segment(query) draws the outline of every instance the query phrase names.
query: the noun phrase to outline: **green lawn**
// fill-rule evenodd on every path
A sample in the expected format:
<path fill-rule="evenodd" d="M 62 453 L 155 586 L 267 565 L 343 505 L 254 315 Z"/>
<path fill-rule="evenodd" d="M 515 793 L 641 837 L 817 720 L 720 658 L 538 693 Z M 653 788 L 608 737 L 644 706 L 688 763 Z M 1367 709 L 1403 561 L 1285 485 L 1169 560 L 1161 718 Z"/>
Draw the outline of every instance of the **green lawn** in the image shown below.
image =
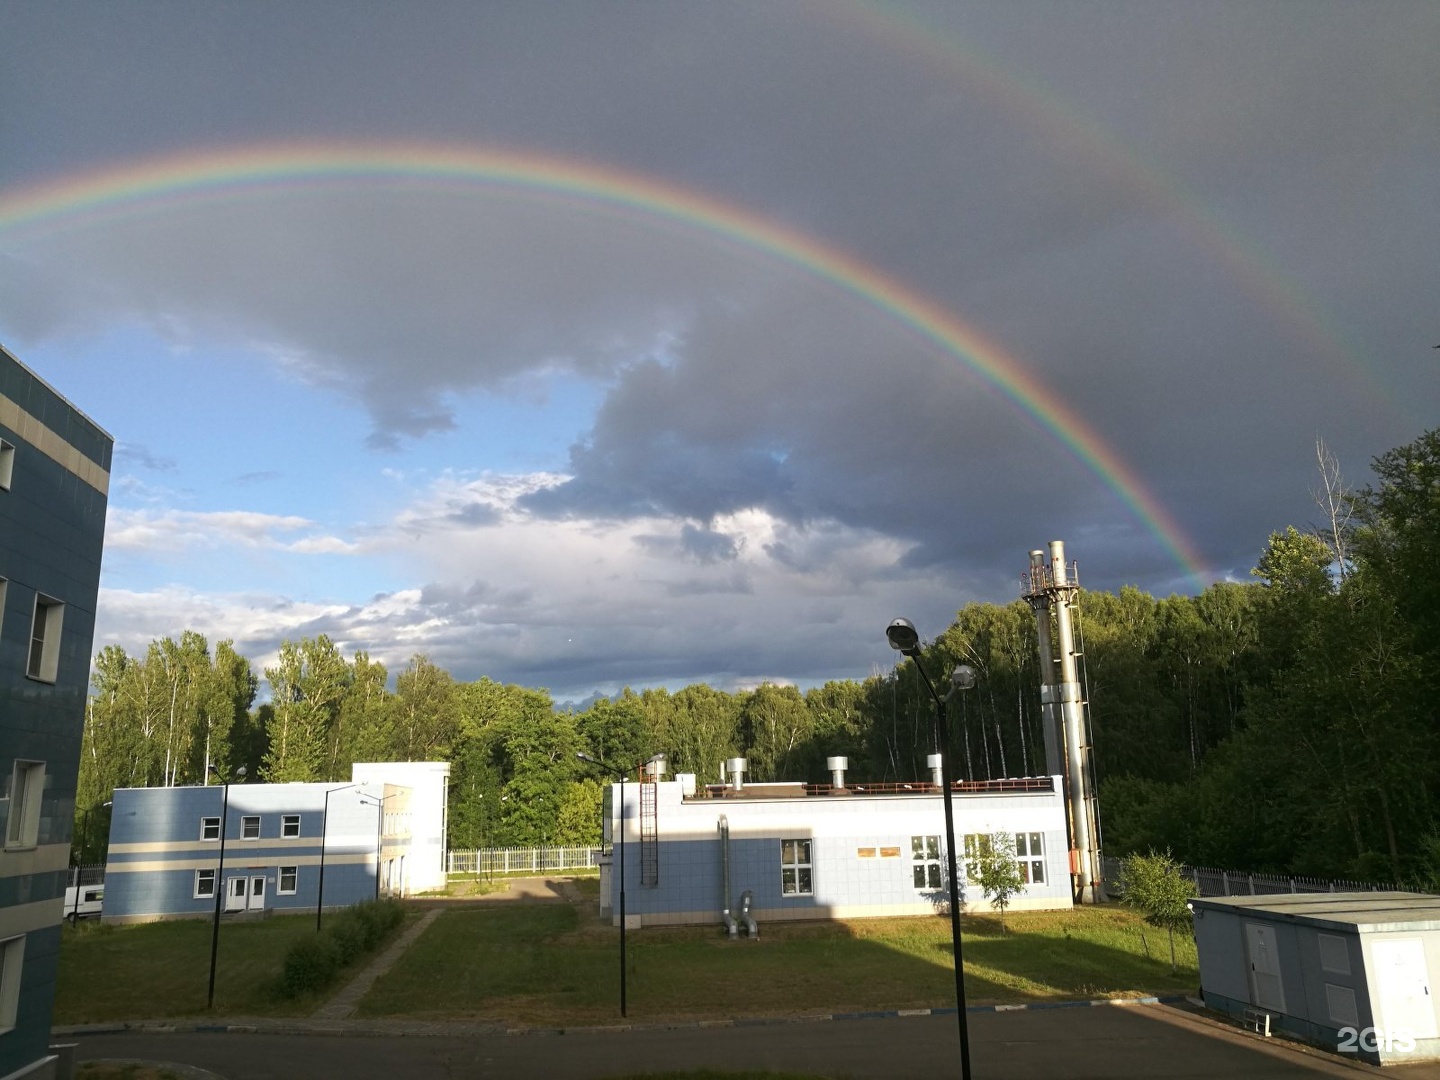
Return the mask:
<path fill-rule="evenodd" d="M 760 941 L 726 940 L 719 927 L 643 929 L 629 934 L 628 1004 L 630 1019 L 703 1018 L 930 1007 L 952 1005 L 954 988 L 948 918 L 927 917 L 842 923 L 792 923 L 762 925 Z M 456 910 L 444 914 L 361 1003 L 361 1015 L 473 1018 L 524 1024 L 581 1024 L 614 1022 L 618 1008 L 618 931 L 599 925 L 589 911 L 555 905 Z M 1193 941 L 1177 942 L 1181 970 L 1171 975 L 1164 934 L 1147 927 L 1128 909 L 1108 907 L 1061 912 L 1011 913 L 1005 935 L 991 916 L 967 916 L 964 925 L 967 998 L 971 1004 L 1193 992 L 1198 982 Z"/>
<path fill-rule="evenodd" d="M 628 1007 L 631 1020 L 648 1021 L 951 1006 L 954 991 L 948 918 L 916 918 L 762 925 L 760 940 L 727 940 L 719 926 L 641 929 L 629 933 Z M 597 920 L 597 881 L 579 879 L 580 905 L 484 903 L 446 911 L 361 1003 L 359 1015 L 481 1019 L 548 1026 L 607 1024 L 618 1020 L 618 931 Z M 1187 935 L 1176 942 L 1181 970 L 1171 975 L 1165 936 L 1121 906 L 1010 914 L 1006 935 L 992 916 L 965 916 L 966 993 L 971 1004 L 1055 1000 L 1127 995 L 1192 993 L 1199 982 L 1194 945 Z M 184 920 L 123 927 L 88 924 L 63 929 L 55 1017 L 57 1024 L 205 1015 L 211 925 L 208 921 Z M 277 916 L 266 920 L 222 924 L 214 1015 L 309 1015 L 325 998 L 287 999 L 278 990 L 282 960 L 291 942 L 315 934 L 309 916 Z M 333 994 L 369 960 L 364 957 L 328 991 Z"/>
<path fill-rule="evenodd" d="M 212 921 L 187 919 L 123 926 L 83 922 L 77 927 L 63 926 L 58 969 L 54 1024 L 76 1024 L 128 1019 L 162 1018 L 205 1014 L 209 974 Z M 216 970 L 214 1015 L 306 1015 L 326 997 L 287 999 L 280 991 L 279 978 L 286 951 L 295 940 L 315 935 L 314 915 L 286 915 L 255 921 L 222 921 Z M 361 957 L 328 992 L 333 994 L 374 956 Z M 410 911 L 407 922 L 419 916 Z"/>

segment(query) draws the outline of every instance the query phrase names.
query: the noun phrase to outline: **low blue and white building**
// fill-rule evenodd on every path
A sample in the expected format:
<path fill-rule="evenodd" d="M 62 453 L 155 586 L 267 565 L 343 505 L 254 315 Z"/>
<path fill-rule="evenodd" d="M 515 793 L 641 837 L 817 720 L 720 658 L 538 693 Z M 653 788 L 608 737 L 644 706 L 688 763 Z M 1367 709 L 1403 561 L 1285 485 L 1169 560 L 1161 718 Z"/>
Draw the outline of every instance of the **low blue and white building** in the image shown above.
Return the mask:
<path fill-rule="evenodd" d="M 673 781 L 629 782 L 608 788 L 602 826 L 610 856 L 601 865 L 601 915 L 619 924 L 620 859 L 623 858 L 626 926 L 726 923 L 728 916 L 743 925 L 745 913 L 759 924 L 779 920 L 834 919 L 931 914 L 948 908 L 942 789 L 936 781 L 901 784 L 847 784 L 839 773 L 832 784 L 747 783 L 734 771 L 731 783 L 697 788 L 694 777 L 683 773 Z M 1063 789 L 1058 776 L 956 783 L 953 795 L 957 844 L 972 854 L 994 833 L 1012 834 L 1025 888 L 1010 901 L 1011 910 L 1071 908 L 1070 862 Z M 961 866 L 961 899 L 965 911 L 990 911 L 989 903 Z"/>
<path fill-rule="evenodd" d="M 405 896 L 444 887 L 443 847 L 449 767 L 445 762 L 355 764 L 351 783 L 232 784 L 208 786 L 120 789 L 114 793 L 102 920 L 121 923 L 213 915 L 218 889 L 223 912 L 281 912 L 339 908 L 381 895 Z"/>

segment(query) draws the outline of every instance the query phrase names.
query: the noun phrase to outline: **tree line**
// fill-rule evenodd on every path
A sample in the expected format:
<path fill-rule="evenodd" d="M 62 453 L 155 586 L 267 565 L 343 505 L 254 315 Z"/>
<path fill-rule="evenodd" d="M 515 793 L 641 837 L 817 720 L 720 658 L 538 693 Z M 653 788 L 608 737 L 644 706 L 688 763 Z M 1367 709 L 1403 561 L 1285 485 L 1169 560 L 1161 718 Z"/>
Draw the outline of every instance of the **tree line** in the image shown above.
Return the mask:
<path fill-rule="evenodd" d="M 1347 490 L 1332 458 L 1319 448 L 1323 526 L 1278 530 L 1259 554 L 1252 581 L 1216 583 L 1195 596 L 1153 597 L 1133 588 L 1080 592 L 1079 643 L 1093 728 L 1104 846 L 1110 854 L 1166 849 L 1183 861 L 1238 869 L 1410 881 L 1440 868 L 1440 844 L 1433 818 L 1437 754 L 1434 697 L 1440 658 L 1440 434 L 1438 430 L 1375 460 L 1375 486 Z M 826 780 L 825 758 L 844 754 L 856 782 L 901 782 L 924 777 L 933 742 L 933 704 L 911 661 L 864 680 L 835 681 L 804 691 L 772 683 L 733 693 L 698 684 L 676 691 L 631 688 L 580 710 L 557 710 L 547 691 L 481 679 L 461 683 L 420 653 L 394 676 L 362 650 L 347 658 L 326 636 L 284 642 L 274 665 L 258 673 L 232 645 L 187 631 L 134 657 L 112 644 L 95 656 L 76 808 L 96 807 L 117 787 L 204 783 L 208 771 L 266 781 L 348 780 L 353 761 L 446 760 L 451 763 L 450 847 L 595 843 L 599 836 L 602 777 L 575 756 L 578 750 L 619 769 L 664 750 L 672 772 L 694 772 L 702 782 L 720 782 L 725 758 L 745 755 L 752 779 Z M 1044 771 L 1035 618 L 1023 599 L 1008 604 L 972 603 L 922 653 L 926 670 L 941 677 L 960 661 L 977 669 L 978 682 L 951 710 L 950 740 L 956 775 L 977 780 Z M 270 700 L 256 705 L 263 676 Z"/>

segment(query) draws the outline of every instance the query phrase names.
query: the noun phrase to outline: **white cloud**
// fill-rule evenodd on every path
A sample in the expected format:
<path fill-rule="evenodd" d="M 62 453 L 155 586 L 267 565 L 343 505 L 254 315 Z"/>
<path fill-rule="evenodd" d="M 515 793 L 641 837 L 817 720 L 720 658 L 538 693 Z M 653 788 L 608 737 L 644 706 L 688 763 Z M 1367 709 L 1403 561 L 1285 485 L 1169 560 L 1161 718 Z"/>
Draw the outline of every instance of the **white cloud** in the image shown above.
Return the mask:
<path fill-rule="evenodd" d="M 113 507 L 108 516 L 105 542 L 108 550 L 152 553 L 161 552 L 175 553 L 231 547 L 272 549 L 300 554 L 351 554 L 359 550 L 358 545 L 335 536 L 312 533 L 317 527 L 314 522 L 299 516 L 269 514 L 244 510 L 202 512 L 173 509 L 144 509 Z M 284 536 L 302 531 L 313 534 L 290 539 Z"/>

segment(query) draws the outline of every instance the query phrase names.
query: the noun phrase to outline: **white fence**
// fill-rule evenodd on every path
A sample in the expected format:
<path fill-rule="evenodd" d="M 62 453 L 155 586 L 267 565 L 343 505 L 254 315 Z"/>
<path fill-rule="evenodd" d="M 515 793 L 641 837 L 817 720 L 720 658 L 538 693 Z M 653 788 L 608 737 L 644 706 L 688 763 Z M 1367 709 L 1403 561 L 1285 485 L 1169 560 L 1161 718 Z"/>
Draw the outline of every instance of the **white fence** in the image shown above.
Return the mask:
<path fill-rule="evenodd" d="M 467 874 L 479 877 L 518 873 L 538 873 L 578 869 L 598 868 L 601 849 L 588 847 L 544 847 L 538 848 L 483 849 L 472 851 L 447 851 L 447 870 L 449 874 Z"/>

